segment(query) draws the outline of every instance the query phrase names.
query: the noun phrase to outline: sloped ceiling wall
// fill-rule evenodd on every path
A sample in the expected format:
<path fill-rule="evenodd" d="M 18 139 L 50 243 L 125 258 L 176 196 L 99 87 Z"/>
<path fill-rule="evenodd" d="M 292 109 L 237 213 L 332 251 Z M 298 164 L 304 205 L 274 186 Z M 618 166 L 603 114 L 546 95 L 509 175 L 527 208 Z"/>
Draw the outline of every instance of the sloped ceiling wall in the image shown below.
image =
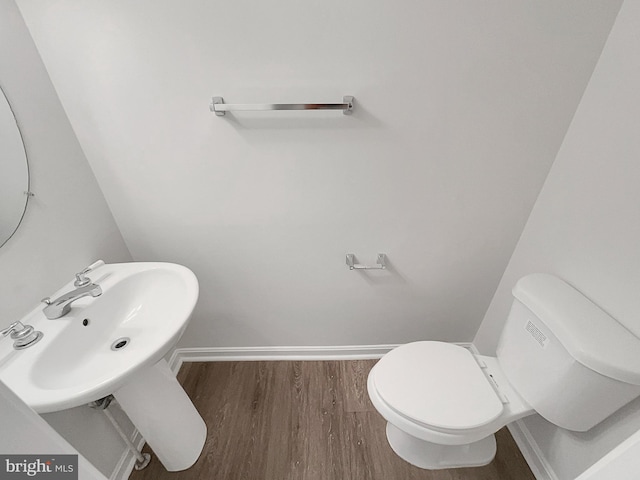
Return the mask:
<path fill-rule="evenodd" d="M 546 272 L 559 276 L 579 290 L 637 336 L 640 337 L 640 248 L 640 224 L 638 220 L 640 165 L 640 99 L 637 86 L 640 81 L 640 3 L 632 0 L 624 3 L 563 143 L 474 342 L 485 353 L 492 354 L 512 301 L 510 290 L 517 279 L 529 273 Z M 560 479 L 574 478 L 640 428 L 640 399 L 636 399 L 588 432 L 572 432 L 556 427 L 537 415 L 523 421 L 546 461 Z M 635 476 L 637 470 L 628 472 Z"/>

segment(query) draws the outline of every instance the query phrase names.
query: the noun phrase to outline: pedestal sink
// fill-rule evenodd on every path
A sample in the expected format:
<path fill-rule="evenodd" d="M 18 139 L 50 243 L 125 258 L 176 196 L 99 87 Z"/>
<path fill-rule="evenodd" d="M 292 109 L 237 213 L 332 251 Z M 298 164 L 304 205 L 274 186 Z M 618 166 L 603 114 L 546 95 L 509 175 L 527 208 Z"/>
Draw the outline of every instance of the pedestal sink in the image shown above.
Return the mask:
<path fill-rule="evenodd" d="M 113 394 L 168 471 L 187 469 L 196 461 L 202 450 L 206 436 L 206 425 L 163 359 L 185 330 L 198 297 L 198 283 L 194 274 L 186 267 L 167 263 L 127 263 L 122 264 L 104 264 L 91 272 L 92 282 L 102 287 L 102 296 L 81 298 L 72 304 L 71 312 L 60 318 L 51 321 L 44 316 L 41 304 L 20 321 L 45 333 L 41 341 L 25 350 L 13 350 L 9 341 L 0 342 L 0 379 L 37 412 L 44 413 L 76 407 Z M 71 282 L 53 294 L 52 299 L 75 288 Z"/>

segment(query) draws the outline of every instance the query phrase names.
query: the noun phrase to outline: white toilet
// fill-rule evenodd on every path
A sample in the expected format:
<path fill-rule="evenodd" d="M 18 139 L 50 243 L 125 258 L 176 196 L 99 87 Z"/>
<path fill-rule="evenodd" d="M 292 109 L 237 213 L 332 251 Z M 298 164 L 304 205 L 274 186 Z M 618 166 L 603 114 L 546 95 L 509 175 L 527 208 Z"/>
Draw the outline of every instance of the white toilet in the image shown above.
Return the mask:
<path fill-rule="evenodd" d="M 398 347 L 384 356 L 371 371 L 368 378 L 368 392 L 374 406 L 387 421 L 387 438 L 392 449 L 403 459 L 420 468 L 437 469 L 486 465 L 496 454 L 495 432 L 507 424 L 530 414 L 537 413 L 556 425 L 573 431 L 586 431 L 632 400 L 640 395 L 640 340 L 578 291 L 557 277 L 546 274 L 532 274 L 522 278 L 513 289 L 514 301 L 499 342 L 496 357 L 477 355 L 458 345 L 433 341 L 414 342 Z"/>

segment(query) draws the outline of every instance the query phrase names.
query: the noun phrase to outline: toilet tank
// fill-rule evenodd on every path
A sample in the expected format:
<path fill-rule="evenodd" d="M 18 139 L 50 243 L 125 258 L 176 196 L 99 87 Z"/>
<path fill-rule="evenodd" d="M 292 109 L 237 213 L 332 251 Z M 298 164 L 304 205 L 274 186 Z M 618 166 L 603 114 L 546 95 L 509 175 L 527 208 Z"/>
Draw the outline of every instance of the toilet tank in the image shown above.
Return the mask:
<path fill-rule="evenodd" d="M 497 355 L 498 361 L 508 380 L 520 395 L 542 416 L 556 425 L 573 431 L 586 431 L 605 419 L 613 412 L 640 395 L 640 340 L 628 330 L 578 291 L 562 280 L 550 274 L 531 274 L 520 279 L 512 290 L 514 300 L 498 344 Z"/>

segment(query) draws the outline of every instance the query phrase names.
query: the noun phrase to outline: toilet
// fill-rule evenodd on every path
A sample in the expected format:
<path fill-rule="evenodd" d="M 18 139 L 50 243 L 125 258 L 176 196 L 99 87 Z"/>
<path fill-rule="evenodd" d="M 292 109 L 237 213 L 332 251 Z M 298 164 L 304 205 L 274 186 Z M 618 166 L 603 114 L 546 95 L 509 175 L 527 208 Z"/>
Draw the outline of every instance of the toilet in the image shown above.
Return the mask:
<path fill-rule="evenodd" d="M 640 395 L 640 339 L 566 282 L 550 274 L 531 274 L 520 279 L 513 289 L 513 303 L 501 335 L 495 357 L 476 354 L 461 346 L 437 341 L 419 341 L 400 346 L 386 354 L 371 370 L 367 384 L 369 396 L 375 408 L 387 421 L 386 431 L 388 442 L 395 453 L 409 463 L 424 469 L 438 469 L 487 465 L 495 457 L 496 449 L 495 432 L 504 426 L 523 417 L 536 413 L 559 427 L 575 431 L 587 431 L 624 405 Z"/>

